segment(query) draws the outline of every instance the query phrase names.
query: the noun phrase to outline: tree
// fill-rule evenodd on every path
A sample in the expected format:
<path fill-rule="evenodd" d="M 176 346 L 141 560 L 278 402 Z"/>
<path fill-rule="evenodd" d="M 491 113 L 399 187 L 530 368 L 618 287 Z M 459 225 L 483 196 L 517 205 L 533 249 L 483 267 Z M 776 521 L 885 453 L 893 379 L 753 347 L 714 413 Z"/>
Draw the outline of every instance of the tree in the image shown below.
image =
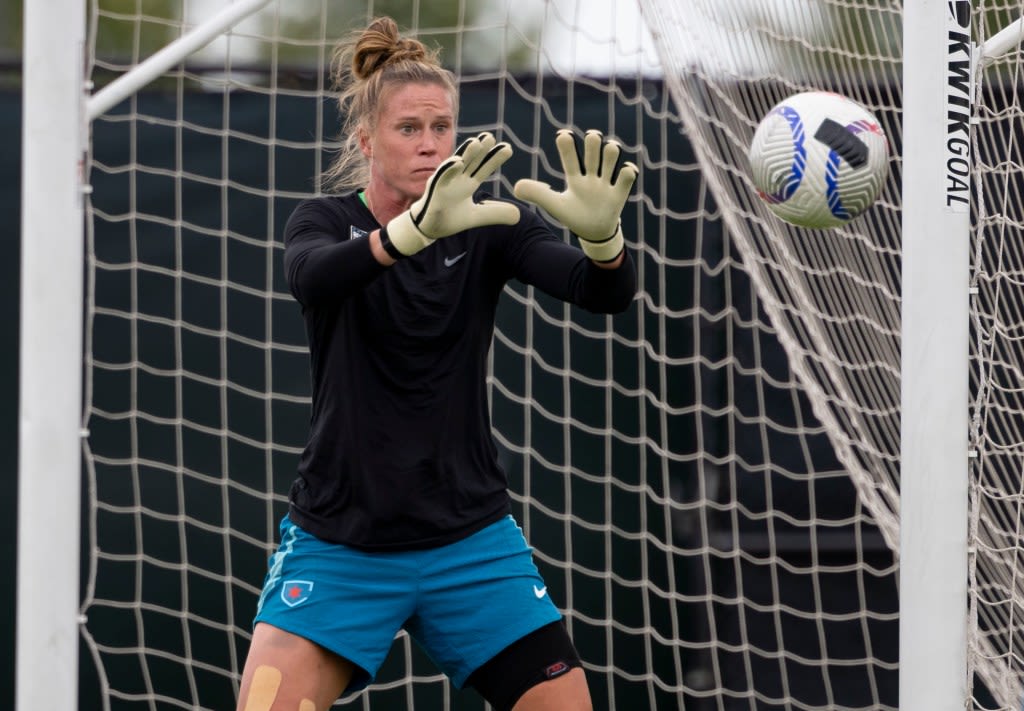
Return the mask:
<path fill-rule="evenodd" d="M 184 3 L 173 0 L 100 0 L 96 5 L 95 17 L 91 16 L 94 10 L 93 2 L 88 4 L 89 21 L 95 21 L 96 35 L 96 54 L 100 59 L 135 63 L 151 55 L 178 35 L 177 27 L 181 25 Z"/>
<path fill-rule="evenodd" d="M 4 9 L 0 9 L 0 51 L 5 55 L 16 55 L 20 50 L 22 46 L 23 14 L 23 5 L 18 2 L 4 4 Z"/>
<path fill-rule="evenodd" d="M 272 62 L 291 68 L 317 67 L 328 58 L 333 44 L 353 30 L 366 26 L 373 15 L 390 15 L 404 31 L 412 31 L 429 46 L 441 48 L 443 60 L 451 64 L 521 66 L 528 51 L 524 42 L 504 56 L 494 56 L 495 48 L 506 46 L 501 23 L 490 23 L 493 28 L 462 32 L 491 9 L 487 3 L 446 0 L 416 3 L 405 0 L 287 0 L 271 4 L 237 27 L 233 41 L 233 65 L 259 68 Z M 224 7 L 226 0 L 97 0 L 95 51 L 99 66 L 135 64 L 171 42 L 199 20 Z M 538 34 L 537 22 L 520 23 L 519 34 L 526 36 Z M 203 58 L 219 57 L 215 43 L 191 63 L 201 66 Z"/>
<path fill-rule="evenodd" d="M 315 44 L 282 43 L 278 48 L 280 63 L 314 64 L 317 60 L 317 53 L 323 45 L 329 47 L 350 32 L 366 26 L 373 17 L 385 15 L 392 17 L 403 31 L 412 31 L 429 46 L 441 48 L 443 59 L 450 63 L 495 66 L 504 62 L 511 66 L 523 66 L 528 51 L 524 44 L 506 51 L 506 57 L 494 56 L 495 49 L 508 45 L 502 36 L 503 29 L 499 26 L 462 33 L 463 28 L 481 26 L 480 19 L 490 10 L 488 3 L 459 0 L 435 0 L 428 2 L 413 3 L 408 0 L 380 0 L 323 4 L 320 0 L 292 0 L 286 5 L 280 4 L 277 33 L 284 37 L 305 38 Z M 519 30 L 528 36 L 535 36 L 539 33 L 538 21 L 528 22 Z M 268 24 L 276 19 L 268 16 L 264 19 Z"/>

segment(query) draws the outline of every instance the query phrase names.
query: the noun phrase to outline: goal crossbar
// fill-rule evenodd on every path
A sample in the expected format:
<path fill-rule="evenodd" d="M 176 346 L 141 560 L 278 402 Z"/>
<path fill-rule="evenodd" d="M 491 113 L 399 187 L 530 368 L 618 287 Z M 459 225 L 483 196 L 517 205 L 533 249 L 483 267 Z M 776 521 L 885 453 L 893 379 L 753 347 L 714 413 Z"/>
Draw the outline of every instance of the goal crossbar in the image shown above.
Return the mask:
<path fill-rule="evenodd" d="M 101 115 L 170 69 L 190 55 L 204 47 L 238 23 L 266 6 L 272 0 L 239 0 L 230 4 L 202 23 L 198 25 L 145 60 L 88 99 L 86 107 L 86 118 L 89 122 Z"/>

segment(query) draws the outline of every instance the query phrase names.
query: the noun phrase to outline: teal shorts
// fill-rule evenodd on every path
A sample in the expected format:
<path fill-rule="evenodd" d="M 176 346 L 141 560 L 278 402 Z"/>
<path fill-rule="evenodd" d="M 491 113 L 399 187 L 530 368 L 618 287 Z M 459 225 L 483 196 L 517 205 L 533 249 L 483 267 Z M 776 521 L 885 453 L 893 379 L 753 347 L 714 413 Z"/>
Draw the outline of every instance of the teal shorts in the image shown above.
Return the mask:
<path fill-rule="evenodd" d="M 397 632 L 403 627 L 459 689 L 470 674 L 507 646 L 526 635 L 561 618 L 532 559 L 532 551 L 511 515 L 460 541 L 434 549 L 396 552 L 366 552 L 318 539 L 292 523 L 287 516 L 281 521 L 281 546 L 271 558 L 255 620 L 301 636 L 349 660 L 359 668 L 345 693 L 356 691 L 371 683 L 388 653 Z"/>

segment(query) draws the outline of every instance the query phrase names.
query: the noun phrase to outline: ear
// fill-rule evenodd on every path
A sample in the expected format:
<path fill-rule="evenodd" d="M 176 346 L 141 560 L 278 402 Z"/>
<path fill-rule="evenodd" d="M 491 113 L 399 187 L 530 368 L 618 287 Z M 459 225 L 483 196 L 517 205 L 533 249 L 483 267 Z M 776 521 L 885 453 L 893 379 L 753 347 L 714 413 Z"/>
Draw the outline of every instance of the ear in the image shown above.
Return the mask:
<path fill-rule="evenodd" d="M 368 159 L 372 158 L 371 138 L 369 134 L 363 126 L 358 129 L 358 135 L 359 147 L 364 156 Z"/>

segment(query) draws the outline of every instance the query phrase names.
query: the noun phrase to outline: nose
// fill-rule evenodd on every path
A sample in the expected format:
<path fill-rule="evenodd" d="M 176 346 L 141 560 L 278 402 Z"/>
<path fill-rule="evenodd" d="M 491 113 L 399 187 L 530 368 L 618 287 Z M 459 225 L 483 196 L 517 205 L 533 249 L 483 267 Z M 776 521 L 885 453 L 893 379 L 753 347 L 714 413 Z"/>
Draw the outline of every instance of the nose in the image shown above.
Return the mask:
<path fill-rule="evenodd" d="M 421 154 L 432 154 L 438 151 L 441 139 L 431 131 L 423 131 L 420 143 L 420 147 L 419 149 Z"/>

